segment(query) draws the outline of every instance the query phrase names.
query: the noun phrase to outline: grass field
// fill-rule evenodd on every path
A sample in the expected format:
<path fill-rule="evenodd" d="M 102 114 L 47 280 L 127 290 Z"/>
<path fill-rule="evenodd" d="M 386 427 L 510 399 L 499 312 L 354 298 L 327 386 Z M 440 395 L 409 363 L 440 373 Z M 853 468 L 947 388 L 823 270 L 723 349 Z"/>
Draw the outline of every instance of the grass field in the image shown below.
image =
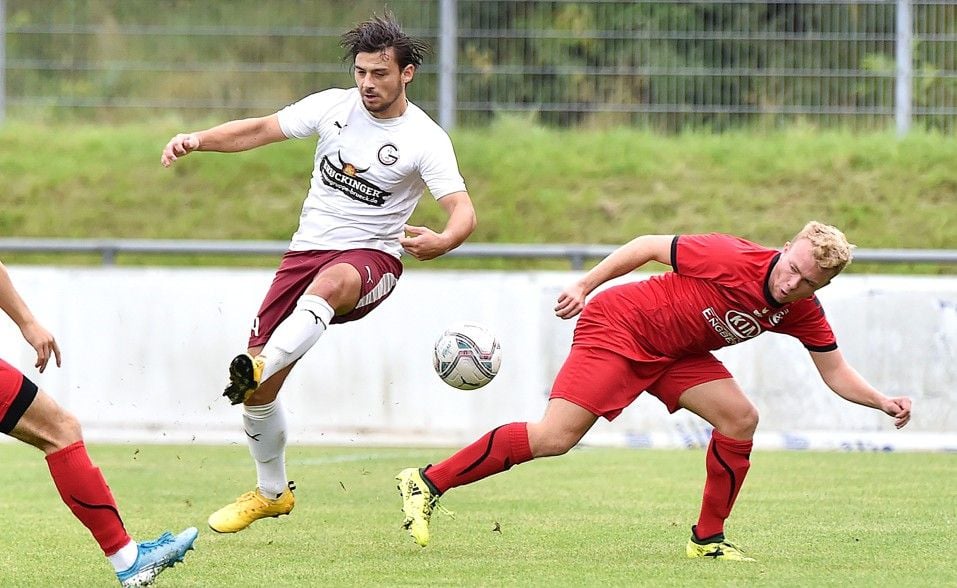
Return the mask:
<path fill-rule="evenodd" d="M 204 526 L 207 514 L 252 485 L 254 472 L 245 447 L 93 445 L 90 453 L 104 471 L 120 505 L 128 530 L 137 538 L 151 538 L 163 530 L 197 526 L 202 532 L 186 563 L 161 575 L 157 586 L 396 586 L 400 585 L 507 586 L 956 586 L 957 572 L 951 551 L 957 540 L 957 455 L 937 454 L 758 452 L 727 533 L 759 561 L 753 564 L 685 559 L 684 546 L 697 513 L 704 469 L 701 451 L 654 451 L 582 448 L 560 458 L 522 465 L 505 474 L 447 493 L 442 503 L 457 514 L 454 519 L 435 514 L 432 545 L 422 550 L 400 528 L 399 500 L 392 477 L 402 467 L 440 460 L 448 450 L 291 447 L 288 453 L 289 474 L 299 484 L 297 507 L 291 516 L 263 521 L 236 535 L 218 536 Z M 22 444 L 2 443 L 0 451 L 0 586 L 112 586 L 111 570 L 87 532 L 59 501 L 40 453 Z"/>

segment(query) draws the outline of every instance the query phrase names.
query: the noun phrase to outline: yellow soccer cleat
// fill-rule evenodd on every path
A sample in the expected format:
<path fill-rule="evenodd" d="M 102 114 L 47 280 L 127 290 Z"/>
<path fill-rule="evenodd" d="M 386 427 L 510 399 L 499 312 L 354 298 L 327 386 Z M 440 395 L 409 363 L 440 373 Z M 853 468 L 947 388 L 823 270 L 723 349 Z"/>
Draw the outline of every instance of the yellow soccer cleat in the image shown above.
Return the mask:
<path fill-rule="evenodd" d="M 429 525 L 433 509 L 437 507 L 450 516 L 455 516 L 451 512 L 438 505 L 438 495 L 423 477 L 419 468 L 408 468 L 403 470 L 396 475 L 397 486 L 403 502 L 402 509 L 405 515 L 402 525 L 420 546 L 424 547 L 429 543 L 430 537 Z"/>
<path fill-rule="evenodd" d="M 244 494 L 239 497 L 232 503 L 223 507 L 209 516 L 208 524 L 211 529 L 219 533 L 233 533 L 243 530 L 257 520 L 269 517 L 276 517 L 289 514 L 295 506 L 295 498 L 293 492 L 295 488 L 294 482 L 290 482 L 287 490 L 275 499 L 270 499 L 263 496 L 258 489 Z"/>
<path fill-rule="evenodd" d="M 686 553 L 689 558 L 701 558 L 720 559 L 736 561 L 745 561 L 752 562 L 756 560 L 744 554 L 737 546 L 726 540 L 723 534 L 715 535 L 704 540 L 698 540 L 695 536 L 693 527 L 692 532 L 692 536 L 689 540 L 686 549 Z"/>
<path fill-rule="evenodd" d="M 259 388 L 264 367 L 264 361 L 259 357 L 254 358 L 247 353 L 236 356 L 232 361 L 229 368 L 229 383 L 223 394 L 234 405 L 244 402 Z"/>

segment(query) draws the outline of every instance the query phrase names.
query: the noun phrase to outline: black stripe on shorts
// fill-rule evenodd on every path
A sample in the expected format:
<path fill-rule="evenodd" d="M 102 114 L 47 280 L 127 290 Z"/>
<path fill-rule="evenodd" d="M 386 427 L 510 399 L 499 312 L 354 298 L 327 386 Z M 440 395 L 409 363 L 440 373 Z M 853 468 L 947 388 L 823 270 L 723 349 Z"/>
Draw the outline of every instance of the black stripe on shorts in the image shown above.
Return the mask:
<path fill-rule="evenodd" d="M 14 428 L 22 416 L 32 403 L 36 396 L 38 389 L 36 385 L 24 375 L 21 384 L 20 389 L 2 420 L 0 420 L 0 433 L 7 434 Z"/>

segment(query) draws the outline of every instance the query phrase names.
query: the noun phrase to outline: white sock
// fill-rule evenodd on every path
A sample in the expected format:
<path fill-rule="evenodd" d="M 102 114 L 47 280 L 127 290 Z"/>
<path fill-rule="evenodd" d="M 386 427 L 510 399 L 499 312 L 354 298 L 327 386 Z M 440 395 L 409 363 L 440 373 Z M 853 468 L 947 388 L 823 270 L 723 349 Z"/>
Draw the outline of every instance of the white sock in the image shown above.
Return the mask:
<path fill-rule="evenodd" d="M 107 556 L 115 571 L 120 572 L 128 570 L 136 561 L 138 554 L 138 547 L 136 542 L 132 540 L 112 555 Z"/>
<path fill-rule="evenodd" d="M 264 382 L 270 377 L 300 358 L 310 349 L 325 331 L 334 315 L 334 310 L 324 299 L 318 296 L 306 294 L 300 297 L 294 310 L 285 320 L 280 323 L 267 342 L 260 354 L 265 364 L 260 381 Z"/>
<path fill-rule="evenodd" d="M 256 463 L 258 486 L 261 494 L 271 499 L 278 498 L 287 488 L 288 481 L 286 476 L 284 451 L 286 443 L 286 424 L 285 413 L 278 399 L 269 404 L 257 406 L 244 405 L 243 414 L 243 421 L 250 453 Z"/>

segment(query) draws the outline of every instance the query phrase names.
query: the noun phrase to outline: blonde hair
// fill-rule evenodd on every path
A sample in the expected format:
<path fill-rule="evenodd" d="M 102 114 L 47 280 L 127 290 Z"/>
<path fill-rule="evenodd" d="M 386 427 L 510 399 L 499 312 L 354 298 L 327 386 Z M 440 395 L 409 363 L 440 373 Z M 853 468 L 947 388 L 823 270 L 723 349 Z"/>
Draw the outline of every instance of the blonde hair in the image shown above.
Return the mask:
<path fill-rule="evenodd" d="M 812 256 L 819 268 L 826 270 L 832 270 L 836 274 L 842 271 L 852 260 L 852 252 L 856 246 L 848 242 L 843 232 L 833 226 L 824 224 L 817 221 L 810 221 L 805 226 L 792 240 L 806 239 L 812 244 Z"/>

